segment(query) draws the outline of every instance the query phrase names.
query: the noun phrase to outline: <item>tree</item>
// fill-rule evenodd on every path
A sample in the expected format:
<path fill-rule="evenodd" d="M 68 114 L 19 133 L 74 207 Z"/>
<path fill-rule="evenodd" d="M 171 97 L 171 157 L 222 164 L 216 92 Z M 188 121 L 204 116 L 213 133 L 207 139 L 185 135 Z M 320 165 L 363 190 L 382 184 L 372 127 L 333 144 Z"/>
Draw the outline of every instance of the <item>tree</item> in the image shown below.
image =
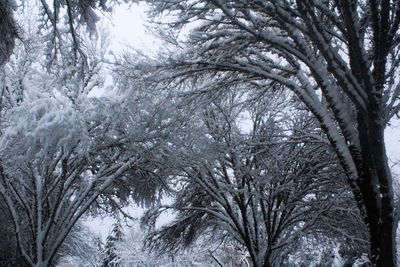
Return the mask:
<path fill-rule="evenodd" d="M 86 121 L 77 114 L 78 110 L 66 107 L 67 103 L 55 100 L 41 99 L 27 105 L 23 105 L 14 111 L 16 116 L 11 119 L 15 124 L 9 125 L 2 139 L 1 168 L 1 176 L 0 191 L 3 196 L 12 215 L 16 230 L 18 245 L 24 257 L 31 266 L 47 266 L 53 259 L 58 249 L 72 228 L 78 220 L 96 199 L 116 178 L 120 178 L 124 172 L 133 167 L 137 157 L 129 156 L 113 146 L 115 141 L 109 135 L 111 143 L 95 143 L 94 139 L 98 133 L 91 123 L 95 123 L 99 127 L 96 120 Z M 104 145 L 111 147 L 107 149 L 101 147 Z M 85 110 L 88 114 L 91 110 Z"/>
<path fill-rule="evenodd" d="M 293 92 L 307 107 L 319 122 L 342 166 L 369 233 L 370 249 L 370 259 L 374 266 L 396 266 L 395 236 L 400 214 L 394 207 L 392 180 L 385 149 L 384 131 L 391 118 L 398 113 L 400 88 L 398 84 L 399 67 L 398 60 L 399 44 L 398 32 L 400 21 L 400 5 L 398 1 L 328 1 L 299 0 L 259 1 L 221 0 L 201 1 L 152 0 L 147 2 L 152 5 L 155 16 L 167 13 L 171 16 L 166 24 L 178 31 L 184 27 L 192 29 L 186 42 L 184 51 L 171 56 L 168 67 L 163 69 L 166 78 L 190 79 L 195 81 L 213 78 L 226 83 L 250 83 L 262 90 L 272 90 L 276 84 L 281 84 Z"/>
<path fill-rule="evenodd" d="M 51 0 L 53 1 L 40 0 L 35 4 L 40 14 L 36 15 L 41 23 L 39 32 L 45 37 L 45 43 L 48 47 L 46 54 L 50 57 L 49 60 L 51 64 L 56 58 L 65 48 L 63 43 L 67 37 L 72 38 L 72 46 L 69 47 L 70 51 L 74 56 L 76 60 L 80 57 L 85 57 L 85 53 L 81 46 L 82 42 L 81 36 L 79 28 L 84 27 L 93 35 L 96 31 L 96 23 L 100 18 L 96 11 L 108 12 L 112 10 L 112 7 L 117 4 L 135 2 L 131 0 L 81 0 L 77 1 L 67 0 Z M 15 41 L 18 37 L 22 37 L 19 33 L 23 30 L 18 23 L 16 12 L 17 9 L 30 9 L 21 12 L 32 12 L 32 1 L 24 1 L 0 0 L 0 49 L 0 66 L 9 60 L 14 48 Z"/>
<path fill-rule="evenodd" d="M 81 259 L 81 263 L 87 263 L 91 261 L 93 262 L 95 258 L 97 250 L 94 245 L 91 239 L 94 235 L 79 222 L 74 225 L 54 258 L 54 263 L 56 264 L 60 263 L 60 260 L 73 257 Z M 28 266 L 25 261 L 19 250 L 15 234 L 15 229 L 12 216 L 7 208 L 5 201 L 3 199 L 0 203 L 0 213 L 2 220 L 0 228 L 0 233 L 2 237 L 0 244 L 0 265 L 6 267 L 24 267 Z M 84 264 L 80 264 L 81 267 Z"/>
<path fill-rule="evenodd" d="M 0 230 L 0 235 L 2 236 L 0 244 L 0 265 L 6 267 L 25 267 L 28 265 L 25 265 L 21 254 L 18 249 L 17 243 L 15 237 L 15 230 L 13 226 L 13 222 L 8 210 L 3 199 L 1 199 L 0 206 L 0 215 L 2 219 Z"/>
<path fill-rule="evenodd" d="M 63 262 L 70 262 L 74 264 L 74 266 L 92 266 L 90 267 L 98 266 L 100 262 L 100 255 L 99 246 L 101 243 L 101 238 L 93 233 L 91 231 L 87 226 L 83 225 L 81 221 L 78 221 L 71 230 L 63 243 L 58 251 L 54 261 L 54 265 L 58 265 Z"/>
<path fill-rule="evenodd" d="M 6 62 L 9 58 L 13 50 L 15 40 L 18 35 L 17 32 L 17 28 L 15 20 L 13 16 L 12 6 L 8 0 L 2 0 L 0 3 L 0 61 L 0 66 Z"/>
<path fill-rule="evenodd" d="M 122 241 L 116 244 L 118 259 L 118 266 L 124 267 L 161 266 L 171 267 L 176 266 L 194 267 L 207 266 L 217 267 L 218 266 L 250 266 L 247 264 L 241 264 L 241 252 L 238 248 L 228 244 L 224 244 L 224 246 L 219 242 L 213 243 L 207 242 L 209 241 L 206 237 L 201 242 L 197 242 L 189 249 L 184 251 L 160 255 L 159 251 L 152 251 L 144 247 L 145 241 L 145 233 L 144 229 L 139 229 L 134 227 L 129 229 Z"/>
<path fill-rule="evenodd" d="M 123 198 L 131 197 L 135 201 L 148 203 L 157 199 L 158 191 L 162 184 L 163 175 L 155 162 L 159 158 L 157 151 L 167 141 L 168 125 L 160 114 L 159 120 L 155 120 L 159 110 L 148 102 L 134 102 L 135 111 L 125 99 L 130 90 L 113 97 L 89 97 L 90 92 L 102 85 L 102 72 L 98 62 L 91 60 L 83 72 L 73 65 L 65 68 L 62 60 L 56 69 L 46 70 L 43 57 L 35 58 L 27 49 L 20 57 L 16 57 L 2 68 L 2 133 L 0 140 L 0 193 L 4 199 L 11 216 L 15 231 L 17 245 L 26 263 L 31 266 L 48 266 L 54 262 L 62 245 L 78 221 L 100 196 L 105 195 Z M 117 181 L 125 186 L 128 193 L 121 196 L 114 196 L 119 188 Z M 97 59 L 98 54 L 92 58 Z"/>
<path fill-rule="evenodd" d="M 253 266 L 280 266 L 287 262 L 287 254 L 295 249 L 299 241 L 306 236 L 322 234 L 323 230 L 329 233 L 328 226 L 338 227 L 338 223 L 346 221 L 339 217 L 335 223 L 330 223 L 326 217 L 339 212 L 353 214 L 346 227 L 357 224 L 358 213 L 347 189 L 343 189 L 344 176 L 339 165 L 312 118 L 305 112 L 290 113 L 289 98 L 268 96 L 250 102 L 242 89 L 220 96 L 208 104 L 200 117 L 194 116 L 191 133 L 176 144 L 177 150 L 171 151 L 171 165 L 180 170 L 175 182 L 179 186 L 173 204 L 150 211 L 146 220 L 154 220 L 161 212 L 172 209 L 177 212 L 175 221 L 149 234 L 148 245 L 160 251 L 174 251 L 188 246 L 205 233 L 212 232 L 217 238 L 233 240 L 247 249 Z M 304 140 L 304 133 L 313 134 L 315 138 Z M 344 240 L 342 235 L 335 232 L 335 240 Z M 348 239 L 346 245 L 350 247 L 355 241 Z M 246 120 L 246 114 L 251 117 Z"/>
<path fill-rule="evenodd" d="M 117 253 L 117 243 L 121 242 L 124 238 L 124 234 L 122 230 L 122 226 L 119 220 L 118 222 L 114 223 L 112 229 L 111 233 L 107 236 L 106 243 L 104 248 L 103 255 L 102 267 L 114 267 L 119 266 L 118 261 L 119 263 L 119 257 Z"/>

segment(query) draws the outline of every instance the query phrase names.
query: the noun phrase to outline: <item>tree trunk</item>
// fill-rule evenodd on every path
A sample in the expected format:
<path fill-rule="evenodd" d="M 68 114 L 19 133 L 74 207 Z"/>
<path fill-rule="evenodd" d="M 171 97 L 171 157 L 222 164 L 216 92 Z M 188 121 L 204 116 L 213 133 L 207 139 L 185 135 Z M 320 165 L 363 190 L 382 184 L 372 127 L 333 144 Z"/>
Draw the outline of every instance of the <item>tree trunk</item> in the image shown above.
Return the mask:
<path fill-rule="evenodd" d="M 386 219 L 378 223 L 378 227 L 369 229 L 370 239 L 370 256 L 371 262 L 373 266 L 382 267 L 396 267 L 396 254 L 395 245 L 396 247 L 395 238 L 396 228 L 392 220 L 390 220 L 389 216 L 386 216 Z"/>
<path fill-rule="evenodd" d="M 268 247 L 266 252 L 265 253 L 264 257 L 264 261 L 261 267 L 270 267 L 272 266 L 271 262 L 272 252 L 271 250 L 272 244 L 271 242 L 268 242 Z"/>
<path fill-rule="evenodd" d="M 388 160 L 386 154 L 384 138 L 384 126 L 379 116 L 379 112 L 370 112 L 367 116 L 358 120 L 359 124 L 359 133 L 362 152 L 362 163 L 357 167 L 360 174 L 359 183 L 366 210 L 366 214 L 364 215 L 364 219 L 368 226 L 370 242 L 370 258 L 373 266 L 382 267 L 396 267 L 395 235 L 397 227 L 394 220 L 394 200 L 391 171 L 388 165 Z"/>
<path fill-rule="evenodd" d="M 372 262 L 373 266 L 386 267 L 396 267 L 396 243 L 395 239 L 397 226 L 394 221 L 394 212 L 393 199 L 388 199 L 382 198 L 381 205 L 382 205 L 379 210 L 380 215 L 377 221 L 369 224 L 371 262 Z"/>
<path fill-rule="evenodd" d="M 385 225 L 385 223 L 382 223 L 380 229 L 377 230 L 378 234 L 371 235 L 371 242 L 370 246 L 371 252 L 371 259 L 373 266 L 384 267 L 396 267 L 395 237 L 394 239 L 395 230 L 392 224 L 394 223 Z"/>

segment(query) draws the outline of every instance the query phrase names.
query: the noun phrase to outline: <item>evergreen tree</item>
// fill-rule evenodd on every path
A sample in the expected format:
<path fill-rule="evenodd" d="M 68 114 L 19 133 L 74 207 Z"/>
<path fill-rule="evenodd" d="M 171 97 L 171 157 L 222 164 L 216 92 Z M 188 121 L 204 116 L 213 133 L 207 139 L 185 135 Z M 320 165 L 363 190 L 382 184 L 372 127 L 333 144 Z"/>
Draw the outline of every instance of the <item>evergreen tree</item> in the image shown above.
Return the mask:
<path fill-rule="evenodd" d="M 106 240 L 105 249 L 104 247 L 103 256 L 102 267 L 114 267 L 118 266 L 118 256 L 116 252 L 116 246 L 118 242 L 122 241 L 124 235 L 123 233 L 121 224 L 119 220 L 117 222 L 113 224 L 113 227 L 111 232 L 108 236 Z"/>

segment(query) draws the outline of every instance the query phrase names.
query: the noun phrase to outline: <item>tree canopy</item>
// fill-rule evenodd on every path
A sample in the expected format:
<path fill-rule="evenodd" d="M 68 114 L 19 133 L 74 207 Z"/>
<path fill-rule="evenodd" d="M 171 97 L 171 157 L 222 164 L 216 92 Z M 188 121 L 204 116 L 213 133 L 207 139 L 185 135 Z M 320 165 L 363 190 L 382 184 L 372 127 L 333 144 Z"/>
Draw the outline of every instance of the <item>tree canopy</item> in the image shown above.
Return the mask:
<path fill-rule="evenodd" d="M 167 80 L 190 81 L 211 80 L 199 90 L 207 91 L 221 89 L 221 85 L 244 83 L 260 91 L 273 90 L 279 84 L 294 93 L 306 106 L 319 122 L 341 164 L 370 234 L 370 256 L 374 265 L 385 266 L 395 266 L 395 236 L 399 212 L 395 211 L 391 173 L 385 149 L 384 132 L 386 125 L 399 110 L 398 61 L 397 55 L 399 50 L 398 33 L 400 18 L 400 6 L 398 1 L 238 1 L 196 1 L 154 0 L 147 2 L 152 6 L 153 18 L 178 36 L 183 29 L 190 29 L 186 40 L 176 39 L 183 52 L 173 53 L 162 65 L 156 78 Z M 168 21 L 157 19 L 169 14 Z"/>
<path fill-rule="evenodd" d="M 132 199 L 144 205 L 160 204 L 146 215 L 148 226 L 155 226 L 161 210 L 176 210 L 175 221 L 161 229 L 152 228 L 146 244 L 169 250 L 186 247 L 211 231 L 227 242 L 245 248 L 255 266 L 283 265 L 282 256 L 319 237 L 355 244 L 355 252 L 360 258 L 367 242 L 372 266 L 396 266 L 396 235 L 400 213 L 386 152 L 384 135 L 386 127 L 400 112 L 399 43 L 400 1 L 292 0 L 265 1 L 219 0 L 147 0 L 153 24 L 165 43 L 161 54 L 151 57 L 135 52 L 116 57 L 112 65 L 104 60 L 107 49 L 85 37 L 84 27 L 93 34 L 98 17 L 95 10 L 108 11 L 113 5 L 131 1 L 44 0 L 37 3 L 39 32 L 24 32 L 17 13 L 26 7 L 25 1 L 0 0 L 1 129 L 0 144 L 0 191 L 13 221 L 20 253 L 31 267 L 50 265 L 56 252 L 81 216 L 90 209 L 115 210 Z M 160 202 L 164 191 L 173 200 L 168 206 Z M 100 96 L 92 95 L 95 90 L 109 91 Z M 106 80 L 112 76 L 112 85 L 106 88 Z"/>

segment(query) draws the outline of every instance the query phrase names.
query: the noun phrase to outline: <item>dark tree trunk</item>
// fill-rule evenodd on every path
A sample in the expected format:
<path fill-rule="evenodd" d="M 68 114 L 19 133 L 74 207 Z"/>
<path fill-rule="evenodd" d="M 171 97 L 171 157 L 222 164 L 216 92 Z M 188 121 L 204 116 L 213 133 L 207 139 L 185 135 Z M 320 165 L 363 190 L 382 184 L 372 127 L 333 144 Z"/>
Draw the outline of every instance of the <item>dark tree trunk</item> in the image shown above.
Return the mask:
<path fill-rule="evenodd" d="M 370 258 L 373 266 L 386 267 L 396 267 L 396 243 L 395 241 L 396 227 L 394 219 L 394 199 L 392 187 L 392 178 L 385 149 L 384 134 L 384 126 L 379 116 L 379 112 L 372 112 L 359 120 L 359 128 L 362 151 L 362 165 L 357 167 L 360 174 L 360 187 L 366 210 L 364 218 L 369 230 L 370 246 Z"/>
<path fill-rule="evenodd" d="M 396 257 L 395 253 L 394 230 L 393 224 L 386 224 L 382 223 L 380 228 L 377 229 L 376 233 L 371 234 L 371 242 L 370 246 L 371 252 L 371 259 L 373 266 L 386 267 L 395 267 L 396 265 L 395 261 Z"/>
<path fill-rule="evenodd" d="M 373 266 L 386 267 L 396 267 L 396 261 L 395 238 L 396 228 L 393 222 L 393 217 L 387 214 L 383 214 L 378 222 L 370 223 L 371 227 L 369 230 L 370 238 L 370 256 Z"/>
<path fill-rule="evenodd" d="M 268 248 L 266 253 L 264 257 L 264 262 L 262 267 L 270 267 L 273 265 L 269 262 L 271 261 L 271 257 L 272 253 L 270 248 L 272 247 L 272 244 L 269 244 L 269 248 Z"/>
<path fill-rule="evenodd" d="M 9 60 L 10 57 L 14 48 L 15 40 L 17 36 L 17 32 L 16 23 L 13 16 L 13 11 L 9 4 L 9 1 L 5 0 L 0 0 L 0 66 Z"/>

